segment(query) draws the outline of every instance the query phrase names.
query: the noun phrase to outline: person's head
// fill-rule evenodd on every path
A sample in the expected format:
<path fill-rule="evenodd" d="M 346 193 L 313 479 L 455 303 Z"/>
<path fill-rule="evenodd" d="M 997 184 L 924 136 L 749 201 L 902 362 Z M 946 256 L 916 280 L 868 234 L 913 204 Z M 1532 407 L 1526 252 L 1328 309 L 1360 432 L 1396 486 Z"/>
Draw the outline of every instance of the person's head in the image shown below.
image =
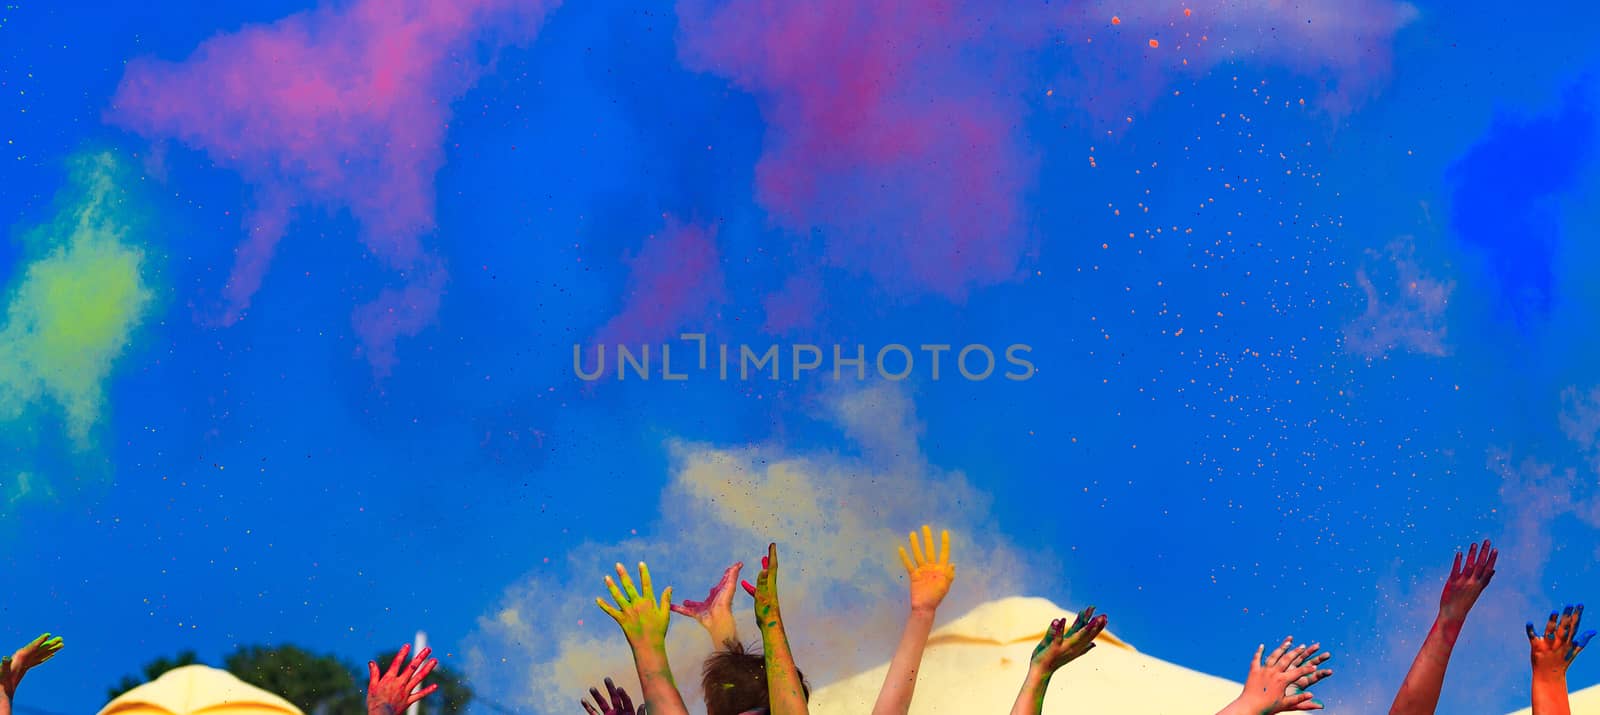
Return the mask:
<path fill-rule="evenodd" d="M 743 644 L 730 641 L 706 659 L 703 669 L 702 686 L 708 715 L 738 715 L 755 710 L 767 710 L 769 703 L 764 656 L 750 651 Z M 809 700 L 809 686 L 800 672 L 803 693 Z"/>

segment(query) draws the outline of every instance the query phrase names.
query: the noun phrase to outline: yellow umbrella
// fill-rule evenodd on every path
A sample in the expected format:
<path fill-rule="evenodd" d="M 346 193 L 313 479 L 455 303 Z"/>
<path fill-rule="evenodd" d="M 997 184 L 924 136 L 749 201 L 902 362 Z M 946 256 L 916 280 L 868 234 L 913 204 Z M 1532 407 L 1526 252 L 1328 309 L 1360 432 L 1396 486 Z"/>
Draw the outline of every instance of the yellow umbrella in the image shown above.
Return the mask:
<path fill-rule="evenodd" d="M 202 665 L 189 665 L 170 670 L 155 680 L 122 694 L 102 709 L 98 715 L 304 715 L 301 710 L 279 696 L 245 683 L 228 672 Z"/>

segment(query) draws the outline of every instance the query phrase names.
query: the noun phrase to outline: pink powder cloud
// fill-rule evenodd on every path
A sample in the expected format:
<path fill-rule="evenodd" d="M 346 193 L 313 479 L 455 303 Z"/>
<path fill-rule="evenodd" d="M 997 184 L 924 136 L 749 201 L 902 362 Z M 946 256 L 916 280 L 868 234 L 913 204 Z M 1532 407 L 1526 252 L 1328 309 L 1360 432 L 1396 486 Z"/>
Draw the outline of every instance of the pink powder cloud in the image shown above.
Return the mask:
<path fill-rule="evenodd" d="M 394 338 L 415 333 L 435 318 L 445 268 L 425 251 L 421 239 L 434 229 L 434 177 L 443 160 L 442 146 L 450 115 L 449 104 L 471 87 L 484 68 L 469 60 L 480 47 L 496 48 L 531 39 L 554 0 L 361 0 L 292 15 L 270 24 L 250 26 L 205 40 L 187 59 L 177 62 L 143 58 L 128 63 L 107 120 L 153 140 L 172 138 L 206 153 L 216 164 L 238 172 L 256 191 L 229 280 L 221 292 L 224 306 L 217 320 L 227 326 L 243 317 L 298 209 L 348 210 L 361 225 L 361 239 L 386 265 L 408 276 L 401 290 L 385 290 L 374 303 L 355 310 L 356 329 L 369 360 L 380 373 L 394 362 Z"/>
<path fill-rule="evenodd" d="M 682 224 L 668 215 L 663 230 L 647 237 L 638 253 L 622 258 L 629 270 L 622 309 L 598 330 L 592 344 L 611 346 L 622 344 L 634 347 L 676 339 L 680 332 L 702 332 L 706 326 L 697 322 L 711 318 L 715 308 L 727 299 L 720 256 L 716 244 L 716 228 Z"/>
<path fill-rule="evenodd" d="M 1014 278 L 1030 241 L 1023 203 L 1034 182 L 1036 149 L 1023 128 L 1028 114 L 1054 83 L 1052 109 L 1065 105 L 1098 120 L 1116 117 L 1154 101 L 1177 76 L 1193 75 L 1227 61 L 1286 66 L 1311 77 L 1324 88 L 1324 105 L 1337 111 L 1361 100 L 1388 72 L 1393 34 L 1416 14 L 1410 5 L 1389 0 L 1211 0 L 1126 3 L 1026 3 L 1004 7 L 964 0 L 909 3 L 902 0 L 678 0 L 680 59 L 691 68 L 718 74 L 756 97 L 769 127 L 756 172 L 756 196 L 778 224 L 795 232 L 823 231 L 829 263 L 866 274 L 896 293 L 939 295 L 959 301 L 970 289 Z M 1063 75 L 1049 78 L 1029 76 L 1039 57 L 1058 57 Z"/>

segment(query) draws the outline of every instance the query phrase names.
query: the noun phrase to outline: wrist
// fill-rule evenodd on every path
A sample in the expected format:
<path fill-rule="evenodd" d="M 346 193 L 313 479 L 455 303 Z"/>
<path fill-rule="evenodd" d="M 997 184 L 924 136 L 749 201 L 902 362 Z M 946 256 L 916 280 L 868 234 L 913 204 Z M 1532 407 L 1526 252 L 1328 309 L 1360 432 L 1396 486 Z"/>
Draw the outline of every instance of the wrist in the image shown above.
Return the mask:
<path fill-rule="evenodd" d="M 1566 670 L 1552 666 L 1541 667 L 1535 666 L 1532 673 L 1532 680 L 1535 685 L 1558 686 L 1565 692 L 1566 686 Z"/>
<path fill-rule="evenodd" d="M 937 608 L 937 604 L 931 605 L 915 605 L 911 606 L 908 616 L 909 620 L 924 620 L 929 622 L 933 621 L 936 615 Z"/>
<path fill-rule="evenodd" d="M 1435 622 L 1435 627 L 1439 628 L 1452 629 L 1458 633 L 1464 625 L 1467 614 L 1467 610 L 1458 610 L 1451 608 L 1441 608 Z"/>

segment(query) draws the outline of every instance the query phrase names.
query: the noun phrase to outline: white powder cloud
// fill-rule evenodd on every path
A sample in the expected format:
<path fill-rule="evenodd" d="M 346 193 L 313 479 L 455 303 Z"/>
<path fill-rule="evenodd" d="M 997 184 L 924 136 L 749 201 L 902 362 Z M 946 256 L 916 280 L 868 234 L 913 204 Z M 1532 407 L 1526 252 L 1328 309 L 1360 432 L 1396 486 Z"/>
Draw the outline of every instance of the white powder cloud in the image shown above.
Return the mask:
<path fill-rule="evenodd" d="M 895 550 L 910 530 L 926 522 L 951 531 L 958 581 L 941 612 L 956 615 L 984 600 L 1020 592 L 1021 552 L 998 535 L 986 497 L 960 473 L 928 466 L 917 444 L 921 431 L 909 397 L 896 386 L 879 385 L 829 396 L 826 417 L 840 427 L 857 457 L 826 449 L 796 451 L 774 444 L 720 446 L 680 440 L 668 442 L 673 472 L 661 494 L 660 520 L 621 543 L 592 543 L 574 550 L 565 567 L 535 570 L 507 588 L 501 602 L 482 618 L 468 645 L 469 666 L 476 681 L 518 699 L 520 704 L 549 712 L 572 712 L 585 689 L 608 675 L 631 689 L 638 687 L 624 639 L 592 601 L 603 592 L 602 577 L 614 562 L 649 562 L 657 587 L 674 586 L 674 599 L 700 598 L 726 565 L 742 559 L 752 581 L 766 543 L 778 541 L 783 567 L 780 586 L 798 664 L 814 687 L 887 659 L 904 619 L 906 581 Z M 700 710 L 699 668 L 711 644 L 697 624 L 675 616 L 668 638 L 669 654 L 680 689 L 693 710 Z M 736 602 L 743 640 L 758 639 L 742 593 Z"/>

